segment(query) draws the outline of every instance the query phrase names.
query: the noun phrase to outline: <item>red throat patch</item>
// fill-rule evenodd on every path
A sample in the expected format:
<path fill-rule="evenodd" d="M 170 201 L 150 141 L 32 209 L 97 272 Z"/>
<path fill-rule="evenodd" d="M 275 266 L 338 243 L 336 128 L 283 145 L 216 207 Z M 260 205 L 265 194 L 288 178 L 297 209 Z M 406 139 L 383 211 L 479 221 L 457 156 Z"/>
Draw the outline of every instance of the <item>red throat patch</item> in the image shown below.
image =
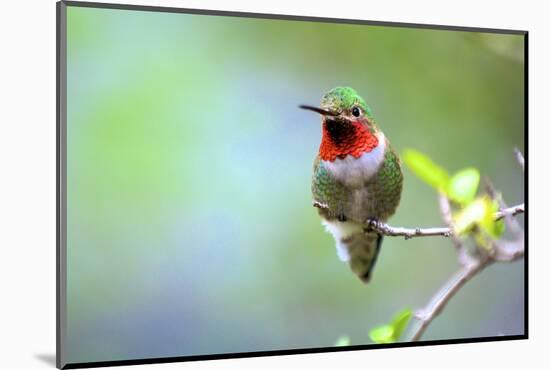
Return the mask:
<path fill-rule="evenodd" d="M 351 122 L 346 124 L 340 123 L 327 123 L 327 120 L 323 124 L 323 132 L 321 144 L 319 150 L 319 155 L 323 161 L 333 161 L 338 158 L 343 159 L 349 154 L 358 159 L 364 152 L 369 152 L 378 146 L 379 140 L 365 125 L 358 121 Z M 336 126 L 330 127 L 331 124 Z"/>

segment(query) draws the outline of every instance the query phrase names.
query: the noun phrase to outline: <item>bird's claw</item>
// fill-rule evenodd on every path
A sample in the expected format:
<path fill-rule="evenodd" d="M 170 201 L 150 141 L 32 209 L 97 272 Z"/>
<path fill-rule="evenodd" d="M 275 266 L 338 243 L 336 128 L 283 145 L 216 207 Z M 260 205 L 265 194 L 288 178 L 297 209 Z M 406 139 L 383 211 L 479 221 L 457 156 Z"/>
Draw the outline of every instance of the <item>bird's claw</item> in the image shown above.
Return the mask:
<path fill-rule="evenodd" d="M 367 231 L 376 231 L 377 228 L 378 230 L 378 220 L 374 219 L 367 219 L 365 223 L 366 223 L 367 227 Z"/>
<path fill-rule="evenodd" d="M 313 201 L 313 207 L 320 208 L 318 209 L 328 210 L 329 207 L 325 204 L 321 203 L 317 201 Z"/>

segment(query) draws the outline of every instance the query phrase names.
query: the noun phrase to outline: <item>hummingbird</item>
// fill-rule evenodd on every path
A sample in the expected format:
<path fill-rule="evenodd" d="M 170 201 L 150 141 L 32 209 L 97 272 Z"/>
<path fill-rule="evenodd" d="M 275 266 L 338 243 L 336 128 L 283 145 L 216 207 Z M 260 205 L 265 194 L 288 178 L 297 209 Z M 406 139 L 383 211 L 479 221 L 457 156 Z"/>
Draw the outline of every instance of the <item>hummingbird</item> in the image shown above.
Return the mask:
<path fill-rule="evenodd" d="M 375 122 L 371 109 L 354 89 L 347 87 L 336 87 L 323 96 L 319 107 L 301 104 L 300 108 L 321 114 L 322 136 L 318 154 L 314 160 L 312 182 L 313 205 L 317 210 L 326 229 L 335 238 L 337 254 L 341 261 L 348 263 L 352 271 L 365 283 L 369 282 L 384 236 L 371 230 L 369 220 L 384 222 L 395 213 L 400 201 L 403 183 L 403 176 L 399 157 L 382 131 Z"/>

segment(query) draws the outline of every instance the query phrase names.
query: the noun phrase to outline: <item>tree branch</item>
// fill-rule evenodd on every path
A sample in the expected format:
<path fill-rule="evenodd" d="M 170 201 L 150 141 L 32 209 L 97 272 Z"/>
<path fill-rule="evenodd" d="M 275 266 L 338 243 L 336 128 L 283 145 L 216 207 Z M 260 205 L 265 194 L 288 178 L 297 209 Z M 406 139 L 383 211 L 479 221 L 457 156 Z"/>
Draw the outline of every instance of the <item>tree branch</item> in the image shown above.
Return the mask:
<path fill-rule="evenodd" d="M 450 227 L 413 228 L 395 227 L 372 219 L 367 221 L 370 231 L 374 231 L 380 234 L 388 236 L 403 236 L 406 240 L 415 237 L 438 236 L 451 237 L 453 233 Z M 503 209 L 495 213 L 495 220 L 498 220 L 508 215 L 513 216 L 524 212 L 524 204 L 520 204 L 515 206 Z"/>
<path fill-rule="evenodd" d="M 420 228 L 414 228 L 394 227 L 378 221 L 374 220 L 369 220 L 368 223 L 370 230 L 388 236 L 402 236 L 408 239 L 415 237 L 426 236 L 440 236 L 449 237 L 452 233 L 448 227 Z"/>
<path fill-rule="evenodd" d="M 468 265 L 462 267 L 440 290 L 434 297 L 425 309 L 418 311 L 415 316 L 419 322 L 417 329 L 413 333 L 411 341 L 418 341 L 421 337 L 431 322 L 438 316 L 449 301 L 469 280 L 490 264 L 491 260 L 487 258 L 483 260 L 474 260 Z"/>
<path fill-rule="evenodd" d="M 511 241 L 503 240 L 491 240 L 485 245 L 483 241 L 476 240 L 477 256 L 470 256 L 465 249 L 461 239 L 453 236 L 453 241 L 459 252 L 459 259 L 462 267 L 439 291 L 425 308 L 417 312 L 415 316 L 418 321 L 416 329 L 412 331 L 411 341 L 418 341 L 432 321 L 439 315 L 450 300 L 467 282 L 489 265 L 495 262 L 513 262 L 524 257 L 524 231 L 513 217 L 514 216 L 525 211 L 525 205 L 521 204 L 508 208 L 501 195 L 495 189 L 490 181 L 486 179 L 487 190 L 492 199 L 498 202 L 500 209 L 494 216 L 495 221 L 503 218 L 516 239 Z M 453 221 L 449 201 L 445 196 L 440 194 L 440 207 L 443 219 L 449 230 L 453 230 Z M 524 159 L 522 153 L 515 148 L 516 160 L 524 171 Z"/>
<path fill-rule="evenodd" d="M 451 205 L 448 197 L 444 193 L 439 193 L 439 202 L 440 212 L 445 223 L 449 230 L 454 230 L 454 225 L 452 217 Z M 454 245 L 457 252 L 457 256 L 460 264 L 464 266 L 468 265 L 471 261 L 472 258 L 465 247 L 463 241 L 456 235 L 452 232 L 451 237 Z"/>
<path fill-rule="evenodd" d="M 514 216 L 521 213 L 524 213 L 525 211 L 524 203 L 511 207 L 503 209 L 495 213 L 495 220 L 499 220 L 507 216 Z"/>
<path fill-rule="evenodd" d="M 499 262 L 513 262 L 524 257 L 524 235 L 525 234 L 521 233 L 516 241 L 495 241 L 494 249 L 494 253 L 491 257 L 494 261 Z"/>

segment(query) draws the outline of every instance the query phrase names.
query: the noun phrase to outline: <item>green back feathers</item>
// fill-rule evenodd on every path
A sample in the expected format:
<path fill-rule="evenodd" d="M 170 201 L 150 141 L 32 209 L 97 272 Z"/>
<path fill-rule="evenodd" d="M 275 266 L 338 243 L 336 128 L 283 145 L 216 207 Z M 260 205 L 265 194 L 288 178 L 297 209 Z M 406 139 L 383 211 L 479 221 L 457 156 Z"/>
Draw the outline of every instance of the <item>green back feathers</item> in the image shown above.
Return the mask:
<path fill-rule="evenodd" d="M 370 108 L 359 94 L 353 89 L 349 87 L 337 87 L 334 88 L 324 95 L 321 101 L 321 107 L 325 109 L 331 109 L 340 112 L 351 109 L 353 106 L 357 105 L 361 107 L 361 108 L 368 118 L 373 119 L 372 112 Z"/>

